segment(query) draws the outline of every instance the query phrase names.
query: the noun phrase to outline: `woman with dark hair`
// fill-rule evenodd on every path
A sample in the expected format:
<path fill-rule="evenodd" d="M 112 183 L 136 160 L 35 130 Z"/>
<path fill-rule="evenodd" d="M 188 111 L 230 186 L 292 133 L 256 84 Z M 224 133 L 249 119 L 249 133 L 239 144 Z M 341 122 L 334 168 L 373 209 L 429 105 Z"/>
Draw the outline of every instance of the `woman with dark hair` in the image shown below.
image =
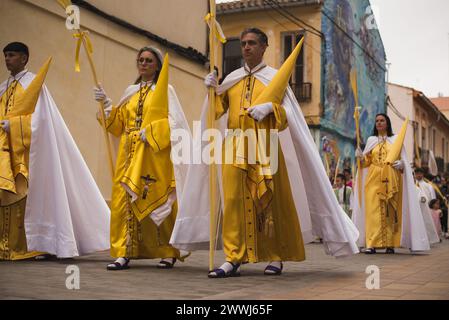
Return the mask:
<path fill-rule="evenodd" d="M 385 114 L 381 113 L 377 115 L 376 116 L 376 123 L 373 130 L 373 135 L 374 137 L 383 136 L 390 137 L 394 136 L 390 118 Z"/>
<path fill-rule="evenodd" d="M 376 253 L 376 249 L 386 249 L 386 253 L 395 254 L 394 248 L 404 247 L 414 251 L 430 250 L 429 243 L 416 192 L 412 171 L 403 146 L 399 144 L 404 142 L 394 135 L 389 117 L 384 114 L 378 114 L 375 119 L 374 135 L 368 138 L 364 152 L 358 148 L 355 155 L 362 160 L 363 171 L 357 173 L 362 175 L 362 186 L 355 185 L 354 190 L 354 202 L 352 218 L 360 233 L 358 242 L 360 247 L 365 247 L 365 253 L 370 254 Z M 396 152 L 400 155 L 398 160 L 390 160 Z M 407 126 L 403 126 L 400 137 L 404 137 Z"/>
<path fill-rule="evenodd" d="M 117 107 L 112 107 L 112 102 L 101 87 L 94 90 L 96 100 L 104 103 L 107 118 L 106 127 L 111 134 L 120 138 L 113 184 L 111 207 L 111 256 L 118 259 L 107 266 L 107 270 L 118 270 L 127 269 L 130 259 L 148 259 L 161 258 L 157 268 L 169 269 L 173 267 L 177 259 L 184 260 L 180 251 L 169 244 L 177 212 L 177 201 L 183 188 L 184 166 L 172 163 L 170 156 L 172 147 L 170 133 L 179 127 L 190 134 L 187 122 L 174 90 L 168 83 L 168 57 L 163 66 L 162 52 L 152 47 L 144 47 L 139 51 L 136 62 L 139 76 L 135 84 L 128 87 Z M 156 96 L 156 92 L 162 92 L 162 95 L 168 94 L 168 107 L 152 103 L 152 98 Z"/>

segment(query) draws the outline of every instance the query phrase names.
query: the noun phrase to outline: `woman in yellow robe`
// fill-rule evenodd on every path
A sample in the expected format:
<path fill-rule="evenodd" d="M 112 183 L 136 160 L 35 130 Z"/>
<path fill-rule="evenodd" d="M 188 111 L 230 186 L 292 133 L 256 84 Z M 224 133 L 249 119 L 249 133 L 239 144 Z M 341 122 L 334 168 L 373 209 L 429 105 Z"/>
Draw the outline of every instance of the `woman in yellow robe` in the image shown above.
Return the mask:
<path fill-rule="evenodd" d="M 401 247 L 402 207 L 402 181 L 403 165 L 401 161 L 396 162 L 393 166 L 395 170 L 390 170 L 389 176 L 382 178 L 382 173 L 388 154 L 392 147 L 392 143 L 387 138 L 393 136 L 391 122 L 388 116 L 382 114 L 376 115 L 376 122 L 373 136 L 377 137 L 378 141 L 377 145 L 362 157 L 363 168 L 368 168 L 368 173 L 364 184 L 365 200 L 365 207 L 366 245 L 365 254 L 371 254 L 376 253 L 376 249 L 386 249 L 386 253 L 395 253 L 394 248 Z M 391 198 L 388 194 L 394 190 L 396 191 Z"/>
<path fill-rule="evenodd" d="M 391 254 L 395 253 L 395 248 L 406 248 L 413 252 L 428 251 L 430 246 L 414 183 L 413 174 L 403 145 L 408 125 L 408 120 L 405 121 L 399 134 L 393 136 L 391 122 L 388 116 L 384 114 L 377 114 L 373 136 L 367 139 L 365 150 L 357 149 L 356 156 L 362 160 L 362 169 L 358 173 L 354 190 L 352 219 L 358 230 L 360 235 L 357 243 L 359 247 L 364 248 L 366 254 L 375 254 L 377 249 L 386 249 L 386 253 Z"/>
<path fill-rule="evenodd" d="M 120 137 L 120 141 L 113 182 L 111 209 L 111 256 L 118 259 L 107 266 L 107 270 L 118 270 L 127 269 L 130 259 L 149 259 L 162 258 L 157 267 L 162 268 L 172 268 L 177 259 L 184 260 L 179 251 L 169 244 L 177 212 L 174 171 L 173 165 L 170 159 L 170 133 L 168 116 L 162 119 L 152 119 L 150 123 L 146 128 L 141 127 L 144 117 L 149 111 L 150 104 L 162 65 L 162 56 L 158 49 L 150 47 L 145 47 L 140 50 L 137 60 L 137 65 L 140 76 L 135 85 L 128 88 L 125 94 L 129 96 L 120 102 L 118 107 L 112 107 L 111 102 L 102 88 L 95 88 L 95 100 L 104 102 L 107 115 L 106 125 L 109 132 L 115 136 Z M 135 197 L 128 192 L 131 188 Z"/>

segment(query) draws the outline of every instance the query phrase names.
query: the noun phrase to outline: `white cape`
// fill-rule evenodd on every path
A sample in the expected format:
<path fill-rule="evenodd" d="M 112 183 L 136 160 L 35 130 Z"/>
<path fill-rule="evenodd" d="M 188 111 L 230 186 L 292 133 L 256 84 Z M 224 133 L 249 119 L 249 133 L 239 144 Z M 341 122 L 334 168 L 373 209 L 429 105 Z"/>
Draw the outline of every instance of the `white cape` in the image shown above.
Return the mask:
<path fill-rule="evenodd" d="M 412 170 L 407 159 L 407 156 L 404 148 L 401 149 L 401 159 L 405 165 L 403 175 L 402 219 L 401 247 L 409 249 L 413 251 L 425 251 L 430 250 L 430 246 L 423 218 L 421 211 L 416 188 L 413 177 Z M 360 233 L 358 244 L 361 247 L 366 247 L 365 218 L 365 198 L 364 187 L 362 189 L 361 203 L 359 203 L 359 195 L 358 180 L 356 176 L 354 190 L 354 204 L 352 218 Z M 378 145 L 378 137 L 369 137 L 363 154 L 366 155 Z M 368 171 L 368 167 L 357 173 L 362 175 L 362 187 L 365 186 L 365 181 Z M 392 145 L 397 137 L 396 135 L 392 137 L 388 137 L 387 141 Z"/>
<path fill-rule="evenodd" d="M 317 149 L 293 92 L 289 87 L 284 98 L 283 105 L 286 111 L 289 128 L 279 134 L 288 172 L 292 192 L 305 244 L 311 242 L 317 237 L 323 238 L 325 253 L 338 257 L 348 256 L 359 252 L 356 242 L 359 233 L 349 218 L 339 205 L 323 166 Z M 194 250 L 205 249 L 209 248 L 209 167 L 205 164 L 194 164 L 189 167 L 186 183 L 188 187 L 184 193 L 180 203 L 178 215 L 170 243 L 177 248 L 190 251 Z M 246 76 L 245 71 L 241 68 L 230 74 L 216 92 L 221 94 L 233 86 Z M 194 154 L 198 154 L 207 143 L 201 143 L 201 135 L 205 128 L 208 103 L 206 98 L 203 108 L 201 132 L 194 132 Z M 256 78 L 267 86 L 277 71 L 270 67 L 266 67 L 255 74 Z M 222 117 L 216 127 L 224 131 L 227 123 L 226 117 Z M 218 169 L 218 181 L 221 181 L 220 167 Z M 223 197 L 222 183 L 220 183 L 221 200 Z"/>
<path fill-rule="evenodd" d="M 28 250 L 49 253 L 61 258 L 69 258 L 109 249 L 109 237 L 110 211 L 87 166 L 68 129 L 53 99 L 45 85 L 43 85 L 32 119 L 31 127 L 32 131 L 31 144 L 29 155 L 29 185 L 25 215 L 25 227 Z M 34 78 L 34 74 L 28 72 L 19 81 L 25 90 Z M 5 83 L 0 86 L 0 96 L 5 92 L 6 88 Z"/>
<path fill-rule="evenodd" d="M 181 145 L 182 141 L 178 141 L 179 136 L 183 137 L 184 141 L 191 141 L 192 139 L 190 129 L 181 105 L 174 89 L 170 84 L 168 87 L 169 110 L 168 119 L 169 119 L 171 147 L 171 156 L 174 167 L 174 173 L 176 184 L 176 198 L 181 200 L 185 184 L 188 168 L 188 162 L 173 161 L 173 158 L 177 158 L 178 155 L 174 154 Z M 130 100 L 140 89 L 140 85 L 130 85 L 125 91 L 117 106 L 120 107 Z M 171 210 L 165 210 L 165 214 L 163 216 L 153 217 L 155 221 L 158 225 L 162 223 L 165 218 L 171 213 Z M 122 185 L 130 196 L 135 200 L 136 200 L 138 196 L 123 184 Z M 158 213 L 158 209 L 155 209 L 150 215 L 151 218 L 154 213 Z M 154 91 L 156 86 L 154 84 L 151 89 Z"/>
<path fill-rule="evenodd" d="M 429 151 L 429 156 L 428 163 L 429 173 L 434 176 L 437 176 L 439 171 L 438 168 L 437 162 L 436 161 L 435 156 L 432 150 Z"/>
<path fill-rule="evenodd" d="M 425 191 L 420 188 L 421 187 L 416 186 L 417 194 L 420 205 L 421 211 L 426 229 L 426 230 L 430 244 L 440 243 L 440 239 L 433 220 L 431 214 L 429 206 L 429 201 L 430 201 L 425 192 Z"/>

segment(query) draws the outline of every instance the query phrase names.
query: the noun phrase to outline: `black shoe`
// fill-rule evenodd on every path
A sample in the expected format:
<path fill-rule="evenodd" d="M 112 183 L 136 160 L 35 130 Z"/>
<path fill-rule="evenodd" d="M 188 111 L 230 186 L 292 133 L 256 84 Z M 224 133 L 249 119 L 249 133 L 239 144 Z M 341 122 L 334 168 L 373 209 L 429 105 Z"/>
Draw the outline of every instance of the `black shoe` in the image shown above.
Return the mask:
<path fill-rule="evenodd" d="M 124 270 L 129 269 L 130 268 L 128 264 L 129 264 L 130 260 L 131 259 L 125 258 L 125 262 L 123 265 L 119 262 L 116 259 L 116 261 L 112 263 L 107 265 L 107 270 L 113 271 Z"/>
<path fill-rule="evenodd" d="M 36 261 L 46 261 L 56 258 L 56 256 L 55 255 L 47 254 L 43 254 L 41 255 L 35 256 L 34 259 Z"/>
<path fill-rule="evenodd" d="M 387 248 L 385 253 L 388 254 L 395 254 L 395 252 L 394 248 Z"/>
<path fill-rule="evenodd" d="M 364 251 L 365 254 L 376 254 L 376 249 L 374 248 L 366 248 Z"/>
<path fill-rule="evenodd" d="M 172 262 L 171 263 L 167 261 L 163 260 L 162 260 L 158 263 L 157 268 L 162 269 L 169 269 L 173 268 L 175 263 L 176 263 L 177 259 L 176 258 L 172 258 Z"/>

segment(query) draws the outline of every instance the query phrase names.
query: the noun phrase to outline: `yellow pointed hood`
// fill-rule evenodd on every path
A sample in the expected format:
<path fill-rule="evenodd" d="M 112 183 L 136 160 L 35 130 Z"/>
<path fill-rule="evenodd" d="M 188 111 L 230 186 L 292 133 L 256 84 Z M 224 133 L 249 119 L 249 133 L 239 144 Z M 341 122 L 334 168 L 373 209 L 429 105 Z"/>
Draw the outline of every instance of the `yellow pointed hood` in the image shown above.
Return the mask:
<path fill-rule="evenodd" d="M 145 114 L 142 125 L 143 129 L 153 121 L 168 117 L 168 85 L 169 71 L 168 73 L 169 65 L 169 57 L 166 53 L 164 60 L 162 68 L 158 78 L 155 90 L 151 98 L 149 109 L 149 111 Z"/>
<path fill-rule="evenodd" d="M 296 61 L 302 48 L 304 40 L 304 36 L 294 50 L 283 64 L 270 83 L 256 100 L 253 105 L 257 105 L 270 102 L 278 104 L 282 104 L 281 103 L 283 99 L 290 79 L 293 71 L 295 67 Z"/>
<path fill-rule="evenodd" d="M 41 68 L 36 76 L 25 91 L 24 94 L 19 97 L 18 98 L 13 109 L 8 115 L 8 117 L 17 116 L 29 115 L 34 113 L 37 102 L 43 85 L 48 71 L 52 60 L 51 56 Z"/>
<path fill-rule="evenodd" d="M 391 149 L 386 159 L 386 164 L 391 164 L 395 162 L 396 160 L 400 159 L 401 153 L 406 135 L 409 119 L 408 116 L 403 124 L 398 136 L 393 144 Z"/>

